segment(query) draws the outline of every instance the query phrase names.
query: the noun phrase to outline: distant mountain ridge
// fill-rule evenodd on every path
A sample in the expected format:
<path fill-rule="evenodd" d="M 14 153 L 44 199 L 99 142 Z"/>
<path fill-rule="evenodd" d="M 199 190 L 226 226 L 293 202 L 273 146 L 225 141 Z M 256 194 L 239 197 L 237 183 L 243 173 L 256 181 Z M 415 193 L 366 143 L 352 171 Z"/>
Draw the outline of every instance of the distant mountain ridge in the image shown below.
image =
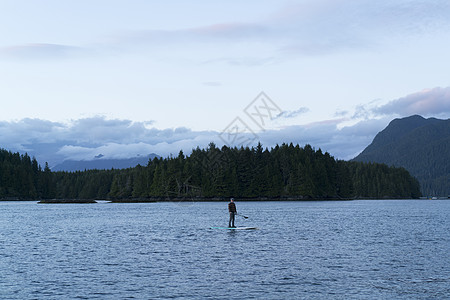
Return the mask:
<path fill-rule="evenodd" d="M 96 156 L 94 160 L 78 160 L 80 161 L 72 160 L 67 160 L 51 168 L 52 171 L 67 171 L 71 172 L 76 171 L 81 171 L 95 169 L 101 170 L 116 169 L 124 169 L 134 167 L 139 164 L 143 166 L 147 165 L 149 160 L 159 156 L 153 153 L 146 156 L 141 156 L 124 159 L 103 159 L 104 155 L 100 154 Z"/>
<path fill-rule="evenodd" d="M 399 119 L 395 119 L 383 130 L 377 134 L 373 141 L 364 151 L 354 158 L 355 161 L 384 163 L 388 165 L 403 167 L 419 180 L 422 193 L 427 196 L 445 196 L 450 195 L 450 119 L 444 120 L 433 118 L 426 119 L 418 115 L 408 117 Z"/>

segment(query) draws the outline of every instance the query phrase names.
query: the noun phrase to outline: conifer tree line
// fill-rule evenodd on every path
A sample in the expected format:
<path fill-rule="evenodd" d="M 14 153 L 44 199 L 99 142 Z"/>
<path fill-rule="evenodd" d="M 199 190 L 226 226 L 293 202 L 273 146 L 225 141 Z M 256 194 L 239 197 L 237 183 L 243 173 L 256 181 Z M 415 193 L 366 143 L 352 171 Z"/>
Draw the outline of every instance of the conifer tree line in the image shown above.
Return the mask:
<path fill-rule="evenodd" d="M 205 149 L 195 148 L 188 157 L 181 150 L 178 155 L 150 160 L 147 166 L 138 166 L 126 169 L 98 170 L 90 170 L 74 172 L 51 172 L 47 165 L 42 170 L 35 159 L 30 159 L 29 155 L 21 155 L 3 150 L 0 153 L 0 198 L 16 197 L 30 199 L 48 198 L 67 199 L 114 199 L 118 200 L 141 199 L 187 199 L 191 200 L 218 199 L 233 197 L 244 199 L 337 199 L 360 198 L 416 198 L 420 196 L 419 182 L 404 169 L 391 167 L 381 164 L 371 164 L 336 160 L 329 153 L 316 150 L 309 145 L 304 146 L 285 144 L 268 149 L 259 144 L 255 147 L 232 148 L 225 146 L 219 148 L 212 143 Z"/>
<path fill-rule="evenodd" d="M 43 170 L 35 158 L 31 158 L 27 153 L 23 155 L 0 149 L 0 199 L 41 199 L 49 197 L 53 194 L 53 175 L 46 162 L 45 166 Z"/>

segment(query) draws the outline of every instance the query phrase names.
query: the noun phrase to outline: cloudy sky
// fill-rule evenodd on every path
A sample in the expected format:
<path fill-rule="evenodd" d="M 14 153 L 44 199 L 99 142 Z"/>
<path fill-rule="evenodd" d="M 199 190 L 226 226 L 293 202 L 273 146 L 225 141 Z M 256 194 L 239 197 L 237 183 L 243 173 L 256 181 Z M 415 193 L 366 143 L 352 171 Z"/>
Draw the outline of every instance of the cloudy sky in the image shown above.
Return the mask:
<path fill-rule="evenodd" d="M 342 159 L 352 158 L 369 144 L 377 132 L 383 129 L 392 119 L 416 114 L 446 119 L 450 117 L 450 2 L 443 0 L 414 0 L 380 1 L 358 0 L 241 1 L 61 0 L 0 0 L 0 147 L 15 151 L 27 152 L 53 165 L 66 159 L 92 159 L 100 153 L 106 158 L 125 157 L 155 153 L 164 156 L 205 146 L 212 141 L 220 145 L 250 144 L 261 141 L 267 148 L 282 142 L 308 143 Z"/>

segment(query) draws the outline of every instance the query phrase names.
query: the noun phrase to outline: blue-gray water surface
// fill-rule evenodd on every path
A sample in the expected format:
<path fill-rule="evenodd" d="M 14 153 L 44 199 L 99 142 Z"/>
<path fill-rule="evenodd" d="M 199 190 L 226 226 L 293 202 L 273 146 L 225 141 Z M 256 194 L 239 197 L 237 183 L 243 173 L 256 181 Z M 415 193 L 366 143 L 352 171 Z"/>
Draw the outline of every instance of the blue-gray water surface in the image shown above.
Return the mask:
<path fill-rule="evenodd" d="M 238 211 L 249 218 L 237 218 L 237 226 L 257 226 L 259 230 L 243 231 L 208 229 L 212 226 L 228 226 L 227 203 L 184 203 L 113 204 L 109 203 L 87 204 L 37 204 L 33 202 L 0 202 L 0 299 L 272 299 L 450 299 L 450 201 L 428 200 L 365 200 L 341 202 L 237 202 Z"/>

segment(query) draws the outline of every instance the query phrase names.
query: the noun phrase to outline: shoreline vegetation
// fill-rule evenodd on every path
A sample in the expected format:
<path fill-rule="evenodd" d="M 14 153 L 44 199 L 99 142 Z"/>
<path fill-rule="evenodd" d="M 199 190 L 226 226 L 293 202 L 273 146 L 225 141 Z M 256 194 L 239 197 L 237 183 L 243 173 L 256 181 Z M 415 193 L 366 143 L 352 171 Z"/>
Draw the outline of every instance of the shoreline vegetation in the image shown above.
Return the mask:
<path fill-rule="evenodd" d="M 94 204 L 99 202 L 97 201 L 105 201 L 109 203 L 157 203 L 161 202 L 178 203 L 186 203 L 193 202 L 191 203 L 212 202 L 229 202 L 229 198 L 219 198 L 216 197 L 212 198 L 164 198 L 132 199 L 60 199 L 44 199 L 39 201 L 38 204 Z M 340 198 L 308 198 L 288 197 L 283 198 L 253 198 L 235 199 L 235 201 L 240 202 L 305 202 L 312 201 L 310 202 L 319 201 L 344 201 L 367 200 L 432 200 L 427 198 L 426 199 L 418 198 L 413 199 L 403 198 L 386 198 L 382 199 L 376 198 L 346 198 L 348 199 Z M 447 198 L 441 197 L 434 200 L 447 200 Z M 32 200 L 16 200 L 19 201 L 34 201 Z M 0 200 L 1 202 L 6 200 Z"/>
<path fill-rule="evenodd" d="M 0 199 L 0 202 L 37 202 L 39 204 L 95 204 L 100 202 L 117 203 L 160 203 L 164 202 L 171 203 L 186 203 L 193 202 L 191 203 L 212 202 L 229 202 L 229 198 L 162 198 L 118 199 L 46 199 L 38 200 L 34 199 L 4 198 Z M 423 197 L 411 199 L 412 198 L 392 198 L 386 197 L 381 199 L 377 198 L 362 197 L 356 198 L 312 198 L 286 197 L 284 198 L 254 198 L 234 199 L 238 202 L 299 202 L 332 201 L 340 201 L 347 202 L 345 201 L 368 200 L 416 200 L 450 200 L 450 197 L 432 197 L 434 198 Z"/>
<path fill-rule="evenodd" d="M 212 143 L 205 149 L 195 148 L 189 156 L 185 156 L 181 150 L 177 157 L 154 158 L 145 166 L 138 165 L 134 168 L 103 170 L 89 170 L 73 172 L 52 172 L 46 163 L 43 170 L 34 158 L 0 149 L 0 199 L 11 200 L 42 200 L 42 203 L 87 203 L 100 199 L 115 202 L 158 202 L 167 201 L 176 202 L 225 201 L 232 197 L 240 201 L 297 201 L 320 200 L 385 199 L 415 199 L 421 196 L 418 181 L 403 168 L 389 167 L 383 164 L 357 162 L 337 160 L 327 152 L 323 153 L 320 149 L 316 150 L 309 145 L 302 147 L 291 143 L 264 149 L 260 143 L 255 147 L 230 148 L 226 146 L 219 148 Z"/>

